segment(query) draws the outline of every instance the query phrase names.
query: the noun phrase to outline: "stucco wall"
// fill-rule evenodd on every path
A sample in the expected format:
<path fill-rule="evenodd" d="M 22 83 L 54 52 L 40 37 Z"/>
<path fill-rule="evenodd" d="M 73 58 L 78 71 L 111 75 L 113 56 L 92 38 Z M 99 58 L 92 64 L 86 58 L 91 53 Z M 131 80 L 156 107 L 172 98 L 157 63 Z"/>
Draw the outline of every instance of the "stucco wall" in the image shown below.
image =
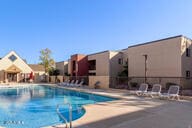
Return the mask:
<path fill-rule="evenodd" d="M 74 76 L 87 76 L 88 74 L 88 59 L 86 55 L 78 54 L 74 54 L 76 55 L 72 55 L 70 61 L 71 61 L 70 65 L 71 63 L 70 69 L 71 67 L 71 73 L 70 74 Z M 73 61 L 77 62 L 76 63 L 76 68 L 77 69 L 73 70 Z"/>
<path fill-rule="evenodd" d="M 192 47 L 192 43 L 191 39 L 185 38 L 187 37 L 182 37 L 181 50 L 181 55 L 182 59 L 181 57 L 182 61 L 181 60 L 182 64 L 181 62 L 182 66 L 181 64 L 182 73 L 182 77 L 186 77 L 186 71 L 190 71 L 190 75 L 191 75 L 190 77 L 192 77 Z M 192 88 L 192 79 L 184 78 L 182 80 L 182 85 L 186 88 Z M 187 57 L 186 54 L 186 48 L 189 48 L 190 50 L 190 57 Z"/>
<path fill-rule="evenodd" d="M 109 53 L 107 50 L 106 52 L 98 53 L 90 55 L 88 55 L 88 61 L 91 60 L 96 60 L 96 70 L 91 70 L 91 72 L 95 72 L 96 74 L 96 76 L 109 76 Z"/>
<path fill-rule="evenodd" d="M 130 77 L 135 76 L 144 77 L 145 71 L 145 59 L 143 55 L 146 54 L 147 56 L 147 63 L 146 61 L 147 67 L 147 76 L 154 77 L 160 77 L 158 76 L 167 77 L 180 77 L 182 76 L 181 69 L 181 37 L 177 37 L 179 38 L 173 38 L 156 42 L 148 44 L 131 47 L 128 50 L 128 57 L 129 61 L 128 63 L 129 75 Z"/>
<path fill-rule="evenodd" d="M 118 72 L 119 73 L 123 70 L 123 66 L 124 64 L 123 63 L 121 64 L 118 63 L 119 59 L 123 59 L 123 53 L 119 52 L 109 52 L 110 62 L 110 71 L 109 69 L 110 73 L 110 76 L 114 77 L 118 76 Z"/>
<path fill-rule="evenodd" d="M 71 71 L 72 73 L 71 68 L 71 59 L 69 59 L 68 62 L 68 74 L 72 75 L 71 74 Z"/>
<path fill-rule="evenodd" d="M 0 60 L 0 70 L 5 70 L 11 66 L 14 65 L 23 71 L 21 72 L 23 73 L 31 73 L 31 71 L 33 71 L 19 56 L 13 51 L 12 51 Z M 15 55 L 17 58 L 14 62 L 10 61 L 9 58 L 11 55 Z"/>
<path fill-rule="evenodd" d="M 89 76 L 89 85 L 88 86 L 92 88 L 94 88 L 95 83 L 99 81 L 100 82 L 99 86 L 100 84 L 100 88 L 104 89 L 108 89 L 109 87 L 109 76 Z"/>
<path fill-rule="evenodd" d="M 56 70 L 57 68 L 60 72 L 60 75 L 65 75 L 65 73 L 68 73 L 68 61 L 63 61 L 61 62 L 57 62 L 56 65 Z"/>

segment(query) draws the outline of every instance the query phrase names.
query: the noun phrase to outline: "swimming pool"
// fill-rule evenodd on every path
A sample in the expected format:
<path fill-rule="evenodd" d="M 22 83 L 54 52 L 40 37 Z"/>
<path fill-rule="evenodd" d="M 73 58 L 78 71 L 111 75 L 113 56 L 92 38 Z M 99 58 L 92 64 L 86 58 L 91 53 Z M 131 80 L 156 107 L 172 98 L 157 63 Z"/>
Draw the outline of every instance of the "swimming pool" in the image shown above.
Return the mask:
<path fill-rule="evenodd" d="M 56 108 L 58 104 L 69 103 L 72 105 L 72 119 L 75 120 L 79 118 L 85 114 L 85 110 L 81 107 L 84 105 L 89 104 L 93 104 L 97 102 L 103 102 L 115 100 L 116 99 L 112 98 L 96 95 L 80 92 L 73 91 L 55 87 L 52 87 L 44 85 L 37 85 L 35 86 L 30 86 L 22 88 L 6 88 L 0 89 L 0 126 L 10 128 L 37 128 L 52 125 L 60 124 L 64 122 L 58 115 L 56 111 Z M 61 105 L 60 110 L 61 114 L 67 118 L 67 120 L 69 120 L 68 118 L 69 110 L 67 105 Z"/>

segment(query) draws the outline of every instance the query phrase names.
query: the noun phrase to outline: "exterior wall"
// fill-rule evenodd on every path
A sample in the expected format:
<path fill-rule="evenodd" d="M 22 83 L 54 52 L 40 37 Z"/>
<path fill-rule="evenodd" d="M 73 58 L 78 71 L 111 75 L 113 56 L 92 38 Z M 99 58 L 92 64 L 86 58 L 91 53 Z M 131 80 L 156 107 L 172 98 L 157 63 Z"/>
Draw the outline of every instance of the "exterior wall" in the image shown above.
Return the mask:
<path fill-rule="evenodd" d="M 111 77 L 117 77 L 118 76 L 118 72 L 119 74 L 122 70 L 123 72 L 123 65 L 125 64 L 121 63 L 123 64 L 119 64 L 118 60 L 119 62 L 119 59 L 122 59 L 123 61 L 123 53 L 119 52 L 109 52 L 110 67 L 109 71 L 111 72 L 109 73 Z"/>
<path fill-rule="evenodd" d="M 57 82 L 56 80 L 56 76 L 49 76 L 49 82 L 52 83 L 63 82 L 63 76 L 57 76 Z"/>
<path fill-rule="evenodd" d="M 57 78 L 59 81 L 60 82 L 64 82 L 63 79 L 64 79 L 63 76 L 57 76 Z"/>
<path fill-rule="evenodd" d="M 52 83 L 55 83 L 55 78 L 57 77 L 53 76 L 49 76 L 49 80 L 51 81 L 48 82 Z"/>
<path fill-rule="evenodd" d="M 78 57 L 78 71 L 77 76 L 87 76 L 88 74 L 88 57 L 86 56 L 81 56 L 83 55 L 79 56 Z"/>
<path fill-rule="evenodd" d="M 34 82 L 38 83 L 43 81 L 44 79 L 45 71 L 35 71 L 33 72 L 34 74 Z"/>
<path fill-rule="evenodd" d="M 4 71 L 0 71 L 0 83 L 4 83 L 3 82 L 5 78 L 4 79 L 5 75 L 4 77 Z"/>
<path fill-rule="evenodd" d="M 72 71 L 71 70 L 71 59 L 69 59 L 68 62 L 68 73 L 70 76 Z"/>
<path fill-rule="evenodd" d="M 76 55 L 72 55 L 70 61 L 71 61 L 70 65 L 71 63 L 70 69 L 71 67 L 71 71 L 70 74 L 73 76 L 87 76 L 88 74 L 88 60 L 86 55 L 74 54 Z M 73 62 L 77 63 L 75 65 L 75 70 L 73 70 Z"/>
<path fill-rule="evenodd" d="M 92 60 L 96 60 L 96 70 L 89 70 L 89 73 L 96 73 L 96 76 L 108 76 L 110 75 L 109 70 L 109 62 L 110 64 L 109 59 L 109 51 L 104 52 L 100 53 L 99 53 L 88 55 L 88 61 Z"/>
<path fill-rule="evenodd" d="M 186 76 L 186 71 L 190 71 L 190 75 L 191 75 L 190 77 L 192 77 L 192 54 L 191 50 L 192 52 L 192 40 L 185 37 L 182 37 L 181 50 L 181 60 L 182 58 L 181 63 L 182 61 L 181 65 L 182 73 L 182 77 L 185 77 L 183 78 L 182 79 L 182 85 L 186 88 L 192 88 L 192 84 L 190 83 L 192 83 L 192 79 L 185 78 Z M 186 54 L 186 48 L 189 48 L 190 50 L 190 57 L 187 57 Z"/>
<path fill-rule="evenodd" d="M 33 71 L 19 56 L 13 51 L 12 51 L 0 60 L 0 70 L 5 70 L 11 66 L 14 65 L 23 71 L 21 72 L 23 73 L 31 73 L 31 71 Z M 14 62 L 10 61 L 9 58 L 12 54 L 16 56 L 17 58 Z"/>
<path fill-rule="evenodd" d="M 64 76 L 66 72 L 68 75 L 68 62 L 67 61 L 63 61 L 61 62 L 57 62 L 56 65 L 56 70 L 57 68 L 60 72 L 61 73 L 59 74 Z"/>
<path fill-rule="evenodd" d="M 129 58 L 128 69 L 129 73 L 128 73 L 130 77 L 144 77 L 145 75 L 145 57 L 142 55 L 147 55 L 147 62 L 146 60 L 147 69 L 146 73 L 147 77 L 180 77 L 182 76 L 181 65 L 181 37 L 176 37 L 178 38 L 173 38 L 156 42 L 148 44 L 130 47 L 128 50 L 128 60 Z"/>
<path fill-rule="evenodd" d="M 30 77 L 29 76 L 29 74 L 33 71 L 24 60 L 19 57 L 14 51 L 12 51 L 9 53 L 4 57 L 0 60 L 0 69 L 1 73 L 0 76 L 1 78 L 0 82 L 6 82 L 4 83 L 10 82 L 10 77 L 9 79 L 7 75 L 8 73 L 6 72 L 10 72 L 11 69 L 11 73 L 15 73 L 16 75 L 16 79 L 13 81 L 11 79 L 11 82 L 18 82 L 21 81 L 22 83 L 23 79 Z M 13 55 L 17 58 L 13 61 L 12 61 L 8 58 Z M 24 73 L 25 75 L 25 78 L 24 77 Z M 8 70 L 10 71 L 7 71 Z"/>
<path fill-rule="evenodd" d="M 104 89 L 108 89 L 109 87 L 109 76 L 89 76 L 89 87 L 94 88 L 94 84 L 99 81 L 100 83 L 100 88 Z"/>
<path fill-rule="evenodd" d="M 126 49 L 124 49 L 121 51 L 123 60 L 123 64 L 126 65 L 127 64 L 128 66 L 128 48 Z"/>
<path fill-rule="evenodd" d="M 98 81 L 100 82 L 100 87 L 105 89 L 109 88 L 110 78 L 111 77 L 116 77 L 120 71 L 121 72 L 123 69 L 123 64 L 119 64 L 118 61 L 120 59 L 122 59 L 123 55 L 121 52 L 110 51 L 106 51 L 104 52 L 93 54 L 88 56 L 88 60 L 90 61 L 92 60 L 96 60 L 96 70 L 89 70 L 89 73 L 96 73 L 96 75 L 94 76 L 89 76 L 89 86 L 93 88 L 95 83 Z"/>

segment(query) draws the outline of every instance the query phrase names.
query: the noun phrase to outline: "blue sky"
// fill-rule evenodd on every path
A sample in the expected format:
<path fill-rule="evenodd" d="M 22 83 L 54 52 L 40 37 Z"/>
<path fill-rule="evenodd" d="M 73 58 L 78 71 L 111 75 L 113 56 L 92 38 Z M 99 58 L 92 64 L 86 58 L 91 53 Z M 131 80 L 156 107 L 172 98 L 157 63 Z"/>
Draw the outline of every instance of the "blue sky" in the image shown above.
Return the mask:
<path fill-rule="evenodd" d="M 54 59 L 60 61 L 68 59 L 70 55 L 78 53 L 85 54 L 89 54 L 106 50 L 117 50 L 126 48 L 131 45 L 159 39 L 182 34 L 192 39 L 192 0 L 114 0 L 0 0 L 0 56 L 3 56 L 11 50 L 16 51 L 21 57 L 26 59 L 28 63 L 39 63 L 39 52 L 41 49 L 48 48 L 52 50 Z"/>

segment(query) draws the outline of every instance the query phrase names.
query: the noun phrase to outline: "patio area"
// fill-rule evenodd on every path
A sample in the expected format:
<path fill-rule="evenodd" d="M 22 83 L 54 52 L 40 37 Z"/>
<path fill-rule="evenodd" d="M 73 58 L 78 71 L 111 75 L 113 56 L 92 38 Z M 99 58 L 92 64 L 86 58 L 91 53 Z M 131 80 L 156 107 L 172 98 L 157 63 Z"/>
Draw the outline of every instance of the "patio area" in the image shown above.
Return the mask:
<path fill-rule="evenodd" d="M 108 96 L 120 98 L 120 99 L 115 101 L 83 106 L 85 107 L 86 112 L 84 116 L 77 120 L 73 122 L 73 127 L 76 128 L 192 128 L 192 102 L 188 100 L 174 101 L 154 99 L 147 97 L 138 97 L 134 95 L 130 94 L 130 92 L 125 90 L 117 90 L 113 89 L 105 90 L 99 89 L 71 88 L 67 88 L 69 89 L 98 94 Z M 55 128 L 63 127 L 63 125 L 58 126 L 52 126 Z"/>

